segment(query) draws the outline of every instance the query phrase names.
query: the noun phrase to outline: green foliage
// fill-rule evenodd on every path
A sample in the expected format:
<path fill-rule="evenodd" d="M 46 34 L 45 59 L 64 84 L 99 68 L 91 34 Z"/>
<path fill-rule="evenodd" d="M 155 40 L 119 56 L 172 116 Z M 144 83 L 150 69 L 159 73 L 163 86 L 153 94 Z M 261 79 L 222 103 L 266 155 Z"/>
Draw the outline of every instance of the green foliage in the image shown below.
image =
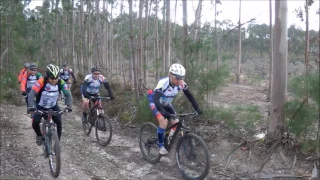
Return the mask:
<path fill-rule="evenodd" d="M 289 128 L 290 132 L 301 138 L 301 137 L 306 138 L 307 136 L 314 137 L 316 130 L 315 124 L 316 124 L 318 120 L 318 116 L 320 101 L 319 103 L 320 90 L 319 77 L 318 72 L 312 72 L 307 76 L 298 76 L 291 79 L 288 88 L 290 92 L 294 95 L 294 99 L 287 102 L 286 107 L 286 122 Z M 310 98 L 308 104 L 303 100 L 307 93 L 308 92 Z"/>
<path fill-rule="evenodd" d="M 1 72 L 0 86 L 0 103 L 4 100 L 8 101 L 12 103 L 18 102 L 17 101 L 20 96 L 20 93 L 18 96 L 19 90 L 17 83 L 18 82 L 17 78 L 17 75 L 12 72 L 4 74 Z"/>
<path fill-rule="evenodd" d="M 217 107 L 205 110 L 204 117 L 210 121 L 222 121 L 228 125 L 233 130 L 241 128 L 245 130 L 249 133 L 252 134 L 254 133 L 255 125 L 262 117 L 258 106 L 245 106 L 247 107 L 239 106 L 235 106 L 237 107 L 233 107 L 227 108 Z"/>
<path fill-rule="evenodd" d="M 301 101 L 297 99 L 293 99 L 295 100 L 290 101 L 286 104 L 286 108 L 287 122 L 286 122 L 291 133 L 295 134 L 297 137 L 301 137 L 301 135 L 306 136 L 310 133 L 315 132 L 316 128 L 314 123 L 317 123 L 317 118 L 319 110 L 318 109 L 314 104 L 307 104 L 309 105 L 303 104 L 303 106 Z"/>
<path fill-rule="evenodd" d="M 151 110 L 149 106 L 149 101 L 147 97 L 148 96 L 143 96 L 143 98 L 142 98 L 137 106 L 137 110 L 136 119 L 138 122 L 154 122 L 155 120 L 154 116 L 152 114 Z"/>

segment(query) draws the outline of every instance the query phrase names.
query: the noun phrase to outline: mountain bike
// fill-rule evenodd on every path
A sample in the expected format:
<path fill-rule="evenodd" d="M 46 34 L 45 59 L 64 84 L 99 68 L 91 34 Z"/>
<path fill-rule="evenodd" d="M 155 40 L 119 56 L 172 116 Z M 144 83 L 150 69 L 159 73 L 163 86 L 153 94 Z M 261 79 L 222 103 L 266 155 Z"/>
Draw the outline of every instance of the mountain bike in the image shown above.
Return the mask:
<path fill-rule="evenodd" d="M 52 109 L 47 110 L 49 111 L 37 110 L 31 114 L 38 114 L 42 116 L 43 117 L 41 121 L 42 123 L 41 132 L 43 136 L 43 148 L 45 157 L 49 157 L 49 163 L 51 175 L 55 178 L 59 176 L 60 172 L 61 164 L 61 153 L 60 155 L 61 150 L 60 143 L 56 129 L 56 125 L 52 119 L 52 116 L 56 116 L 65 112 L 69 109 L 65 109 L 61 111 L 52 111 Z"/>
<path fill-rule="evenodd" d="M 204 179 L 207 175 L 210 169 L 211 164 L 210 159 L 210 155 L 209 150 L 205 142 L 198 135 L 191 133 L 185 123 L 186 118 L 184 117 L 197 115 L 196 111 L 195 113 L 177 114 L 173 116 L 178 117 L 180 121 L 171 126 L 169 124 L 165 134 L 164 143 L 165 148 L 170 152 L 176 139 L 178 139 L 175 152 L 175 156 L 178 167 L 182 174 L 184 178 L 193 180 Z M 153 123 L 147 122 L 142 125 L 140 129 L 139 142 L 141 152 L 145 160 L 153 164 L 157 163 L 162 158 L 158 151 L 158 147 L 157 126 Z M 177 127 L 172 137 L 172 139 L 168 139 L 170 131 L 172 127 Z M 178 138 L 179 133 L 180 137 Z"/>
<path fill-rule="evenodd" d="M 92 126 L 96 126 L 95 127 L 96 138 L 99 145 L 105 146 L 110 143 L 112 136 L 112 128 L 111 121 L 108 116 L 104 113 L 104 111 L 102 107 L 101 100 L 110 100 L 110 97 L 102 97 L 99 96 L 95 97 L 91 97 L 89 100 L 89 110 L 87 120 L 82 122 L 83 123 L 83 127 L 84 133 L 88 136 L 90 135 L 92 128 Z M 101 132 L 107 136 L 103 137 L 102 136 L 102 135 L 98 132 Z"/>

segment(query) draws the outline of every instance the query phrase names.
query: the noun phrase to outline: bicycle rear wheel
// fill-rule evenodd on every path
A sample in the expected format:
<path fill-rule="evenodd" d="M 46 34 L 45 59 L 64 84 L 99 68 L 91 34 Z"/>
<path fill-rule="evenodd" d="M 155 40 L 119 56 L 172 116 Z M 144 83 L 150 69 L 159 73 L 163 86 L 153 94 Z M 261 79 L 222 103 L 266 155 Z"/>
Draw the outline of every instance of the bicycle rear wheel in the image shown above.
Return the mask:
<path fill-rule="evenodd" d="M 176 160 L 179 168 L 183 176 L 187 179 L 193 180 L 197 180 L 204 179 L 207 175 L 210 169 L 211 164 L 209 150 L 205 142 L 198 136 L 192 133 L 187 133 L 185 136 L 180 138 L 177 144 L 176 151 Z"/>
<path fill-rule="evenodd" d="M 104 114 L 100 114 L 96 120 L 95 122 L 95 126 L 96 138 L 99 145 L 105 146 L 109 144 L 112 138 L 112 125 L 110 120 L 108 116 Z"/>
<path fill-rule="evenodd" d="M 60 142 L 56 131 L 52 129 L 48 137 L 48 145 L 49 159 L 49 163 L 51 174 L 55 178 L 59 176 L 60 172 L 61 162 L 60 146 Z"/>
<path fill-rule="evenodd" d="M 139 143 L 140 149 L 144 159 L 150 163 L 154 164 L 158 162 L 161 158 L 161 156 L 158 151 L 158 146 L 157 129 L 156 125 L 150 122 L 147 122 L 142 125 L 140 129 L 139 139 Z"/>

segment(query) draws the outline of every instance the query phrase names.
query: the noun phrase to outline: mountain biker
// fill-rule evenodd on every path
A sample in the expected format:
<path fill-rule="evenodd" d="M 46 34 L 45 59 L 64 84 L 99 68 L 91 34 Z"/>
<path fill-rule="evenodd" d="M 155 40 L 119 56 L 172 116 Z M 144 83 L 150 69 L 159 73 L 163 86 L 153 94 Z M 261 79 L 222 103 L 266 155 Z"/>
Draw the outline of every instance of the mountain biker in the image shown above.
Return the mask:
<path fill-rule="evenodd" d="M 63 80 L 59 78 L 59 67 L 55 65 L 49 64 L 46 68 L 46 77 L 43 79 L 39 79 L 33 86 L 28 96 L 28 102 L 29 104 L 28 111 L 33 112 L 37 110 L 35 109 L 42 110 L 47 110 L 51 109 L 54 111 L 60 111 L 57 101 L 60 90 L 66 96 L 65 103 L 70 111 L 68 112 L 72 111 L 72 96 L 67 86 Z M 42 135 L 40 129 L 41 115 L 37 114 L 33 114 L 33 119 L 32 126 L 36 134 L 36 142 L 39 147 L 42 143 Z M 62 115 L 52 116 L 52 118 L 57 127 L 57 132 L 60 141 L 62 129 L 61 116 Z M 36 106 L 33 100 L 36 95 Z"/>
<path fill-rule="evenodd" d="M 70 76 L 71 74 L 74 83 L 76 83 L 77 82 L 73 72 L 71 68 L 70 68 L 68 64 L 64 64 L 62 69 L 60 71 L 60 78 L 64 80 L 65 81 L 67 85 L 69 90 L 71 90 L 72 83 L 70 82 L 72 82 Z M 62 93 L 62 95 L 62 101 L 64 98 Z"/>
<path fill-rule="evenodd" d="M 104 76 L 100 74 L 101 72 L 100 68 L 96 66 L 94 66 L 91 70 L 91 74 L 87 75 L 85 78 L 83 83 L 81 87 L 81 90 L 83 102 L 82 104 L 83 116 L 82 120 L 85 121 L 87 120 L 87 113 L 89 106 L 89 100 L 91 96 L 98 96 L 99 94 L 99 90 L 102 83 L 104 86 L 108 91 L 108 93 L 112 101 L 114 98 L 113 93 L 109 83 L 108 82 Z"/>
<path fill-rule="evenodd" d="M 25 67 L 21 69 L 18 75 L 18 84 L 20 84 L 22 79 L 23 74 L 27 71 L 30 66 L 30 64 L 29 63 L 25 63 L 24 66 Z"/>
<path fill-rule="evenodd" d="M 181 89 L 187 97 L 190 102 L 197 113 L 200 114 L 202 113 L 195 99 L 189 90 L 187 84 L 182 80 L 184 79 L 186 70 L 181 64 L 172 64 L 169 69 L 169 76 L 160 79 L 155 89 L 153 90 L 149 90 L 148 93 L 149 105 L 153 114 L 158 121 L 159 125 L 157 129 L 159 153 L 162 155 L 168 154 L 168 152 L 164 146 L 164 135 L 167 125 L 168 119 L 172 125 L 178 122 L 179 120 L 173 118 L 172 114 L 176 114 L 171 102 Z M 174 132 L 176 128 L 172 128 L 171 131 Z"/>
<path fill-rule="evenodd" d="M 28 69 L 22 76 L 20 87 L 21 92 L 22 96 L 25 96 L 26 98 L 27 108 L 28 106 L 28 100 L 27 95 L 31 90 L 33 85 L 37 80 L 42 79 L 43 79 L 43 77 L 41 73 L 37 71 L 38 67 L 35 64 L 31 63 Z"/>

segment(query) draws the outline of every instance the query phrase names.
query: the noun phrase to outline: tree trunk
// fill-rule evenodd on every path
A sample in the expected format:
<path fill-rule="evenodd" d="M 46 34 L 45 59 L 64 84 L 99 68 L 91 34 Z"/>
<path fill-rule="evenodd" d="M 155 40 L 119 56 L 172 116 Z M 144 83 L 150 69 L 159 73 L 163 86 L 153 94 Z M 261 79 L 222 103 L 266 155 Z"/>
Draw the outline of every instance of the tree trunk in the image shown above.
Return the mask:
<path fill-rule="evenodd" d="M 160 55 L 159 40 L 159 33 L 158 18 L 155 18 L 155 41 L 156 55 L 155 66 L 156 72 L 155 81 L 157 82 L 158 79 L 160 75 L 159 74 Z M 155 17 L 158 17 L 158 8 L 159 2 L 160 1 L 156 0 L 155 13 Z"/>
<path fill-rule="evenodd" d="M 148 62 L 147 58 L 148 52 L 147 46 L 148 42 L 148 36 L 147 34 L 149 33 L 148 26 L 148 15 L 149 17 L 148 11 L 149 9 L 148 0 L 145 0 L 145 15 L 144 32 L 144 44 L 143 51 L 144 49 L 143 58 L 143 80 L 145 81 L 143 81 L 145 85 L 147 84 L 148 72 L 148 65 L 147 61 Z"/>
<path fill-rule="evenodd" d="M 287 0 L 283 0 L 279 1 L 275 1 L 275 15 L 274 38 L 274 53 L 273 74 L 273 79 L 271 101 L 271 119 L 269 123 L 268 132 L 268 140 L 273 140 L 278 138 L 282 135 L 283 131 L 284 124 L 285 118 L 285 108 L 287 85 L 287 55 L 288 51 L 287 28 Z"/>
<path fill-rule="evenodd" d="M 174 16 L 173 33 L 172 37 L 175 38 L 176 34 L 176 19 L 177 5 L 177 0 L 175 2 L 175 7 L 174 11 L 175 15 Z M 176 55 L 176 48 L 172 48 L 171 58 L 171 62 L 172 64 L 172 60 L 175 59 Z"/>
<path fill-rule="evenodd" d="M 110 52 L 110 62 L 109 73 L 110 71 L 112 75 L 113 70 L 112 72 L 113 66 L 113 55 L 114 57 L 113 49 L 114 51 L 113 46 L 114 48 L 113 43 L 114 43 L 113 38 L 113 7 L 111 4 L 110 20 L 110 32 L 109 30 L 110 37 L 110 48 L 109 46 Z"/>
<path fill-rule="evenodd" d="M 184 36 L 183 40 L 184 44 L 183 42 L 183 55 L 184 67 L 187 68 L 187 53 L 188 37 L 188 32 L 187 15 L 187 2 L 186 0 L 182 0 L 183 8 L 183 31 L 184 29 L 183 38 Z"/>
<path fill-rule="evenodd" d="M 140 0 L 139 3 L 139 33 L 138 46 L 139 50 L 137 56 L 137 62 L 138 66 L 137 67 L 137 72 L 138 86 L 140 89 L 141 85 L 141 81 L 140 81 L 143 68 L 142 66 L 143 52 L 143 22 L 142 18 L 143 8 L 144 0 Z"/>
<path fill-rule="evenodd" d="M 217 57 L 216 67 L 218 70 L 219 66 L 219 62 L 220 60 L 219 56 L 220 58 L 219 54 L 220 56 L 219 49 L 218 39 L 217 28 L 217 14 L 218 16 L 217 11 L 217 0 L 215 0 L 215 45 Z"/>
<path fill-rule="evenodd" d="M 309 58 L 309 10 L 308 12 L 309 8 L 308 3 L 309 0 L 305 0 L 305 11 L 306 17 L 305 22 L 306 26 L 305 39 L 305 69 L 306 81 L 305 86 L 306 92 L 306 96 L 307 100 L 306 105 L 308 105 L 309 94 L 308 89 L 308 74 Z"/>
<path fill-rule="evenodd" d="M 133 26 L 133 19 L 132 4 L 132 0 L 129 0 L 129 17 L 130 35 L 131 52 L 131 56 L 133 68 L 134 78 L 133 76 L 134 82 L 134 90 L 137 103 L 139 102 L 138 81 L 137 83 L 137 71 L 135 70 L 136 66 L 135 55 L 134 35 Z"/>
<path fill-rule="evenodd" d="M 162 54 L 162 64 L 161 68 L 162 70 L 162 74 L 164 74 L 166 70 L 165 69 L 166 65 L 165 60 L 166 60 L 165 56 L 166 58 L 165 52 L 166 54 L 165 49 L 165 41 L 166 25 L 165 21 L 166 17 L 165 15 L 166 11 L 166 1 L 164 0 L 163 3 L 163 19 L 162 23 L 163 21 L 162 26 L 163 31 L 162 34 L 162 42 L 161 46 Z M 170 1 L 167 1 L 167 3 L 170 3 Z"/>
<path fill-rule="evenodd" d="M 269 57 L 270 61 L 269 66 L 269 84 L 267 96 L 267 100 L 270 101 L 271 97 L 269 96 L 271 96 L 272 80 L 272 74 L 273 58 L 273 30 L 272 26 L 273 28 L 272 19 L 272 0 L 269 0 L 269 29 L 270 33 L 269 48 Z"/>
<path fill-rule="evenodd" d="M 166 6 L 166 23 L 165 40 L 165 56 L 164 54 L 165 60 L 165 67 L 164 67 L 166 71 L 169 67 L 170 59 L 170 36 L 171 32 L 170 34 L 171 29 L 170 28 L 171 24 L 170 13 L 170 1 L 167 1 Z"/>
<path fill-rule="evenodd" d="M 241 0 L 239 0 L 239 24 L 238 22 L 239 26 L 239 30 L 238 32 L 239 36 L 238 53 L 237 70 L 236 83 L 239 84 L 240 82 L 241 65 L 241 50 L 242 52 L 241 47 Z"/>

